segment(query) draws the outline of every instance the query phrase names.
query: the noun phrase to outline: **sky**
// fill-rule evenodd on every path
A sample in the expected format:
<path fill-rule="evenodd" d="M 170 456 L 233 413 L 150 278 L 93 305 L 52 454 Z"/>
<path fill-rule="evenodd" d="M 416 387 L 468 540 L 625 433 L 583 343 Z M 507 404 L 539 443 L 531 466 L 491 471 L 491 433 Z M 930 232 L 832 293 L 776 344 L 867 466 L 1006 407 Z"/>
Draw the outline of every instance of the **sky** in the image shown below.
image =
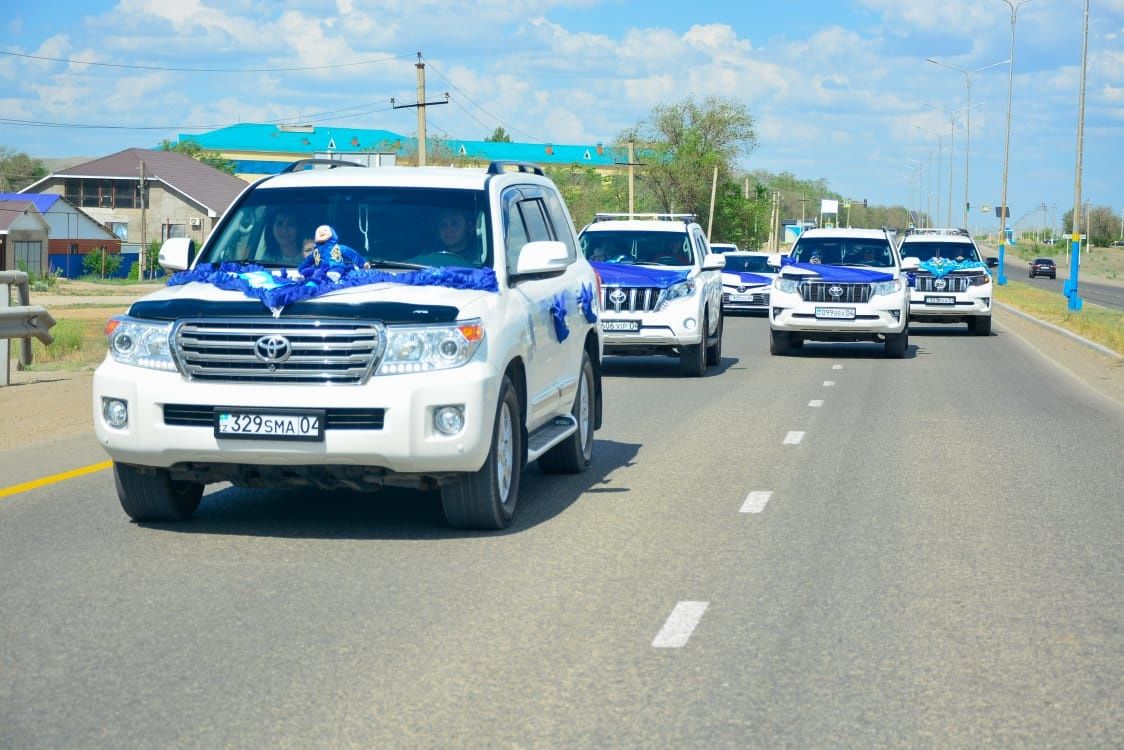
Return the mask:
<path fill-rule="evenodd" d="M 517 141 L 576 144 L 611 143 L 661 105 L 715 96 L 742 102 L 754 118 L 758 144 L 741 158 L 740 168 L 792 173 L 802 179 L 821 179 L 847 198 L 922 208 L 947 219 L 952 185 L 952 225 L 963 225 L 966 142 L 972 227 L 993 227 L 998 220 L 979 209 L 1001 203 L 1009 65 L 1000 65 L 972 74 L 970 110 L 966 74 L 925 61 L 930 58 L 967 71 L 1008 60 L 1011 50 L 1011 11 L 1006 0 L 826 0 L 694 2 L 603 0 L 483 0 L 455 4 L 439 0 L 300 0 L 61 0 L 22 4 L 6 11 L 0 50 L 0 145 L 38 158 L 95 157 L 240 122 L 280 122 L 384 129 L 414 136 L 416 110 L 392 108 L 390 101 L 415 103 L 417 52 L 426 63 L 428 101 L 450 94 L 450 104 L 427 108 L 429 134 L 480 140 L 501 126 Z M 1029 0 L 1018 8 L 1011 99 L 1008 205 L 1018 227 L 1057 224 L 1074 203 L 1084 0 Z M 1082 200 L 1124 211 L 1124 0 L 1090 1 Z"/>

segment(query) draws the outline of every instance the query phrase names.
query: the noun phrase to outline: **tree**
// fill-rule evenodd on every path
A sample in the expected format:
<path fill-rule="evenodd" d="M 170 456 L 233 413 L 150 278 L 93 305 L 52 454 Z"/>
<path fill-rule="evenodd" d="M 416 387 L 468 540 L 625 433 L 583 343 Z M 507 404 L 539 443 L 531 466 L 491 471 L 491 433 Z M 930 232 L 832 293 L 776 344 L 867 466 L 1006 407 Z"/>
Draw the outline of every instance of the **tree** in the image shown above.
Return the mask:
<path fill-rule="evenodd" d="M 229 174 L 234 174 L 236 166 L 234 162 L 223 157 L 219 153 L 206 150 L 195 141 L 187 140 L 175 142 L 168 140 L 162 140 L 159 149 L 183 154 Z"/>
<path fill-rule="evenodd" d="M 692 97 L 676 104 L 656 106 L 646 118 L 618 136 L 616 147 L 623 150 L 629 141 L 634 141 L 638 159 L 646 164 L 641 170 L 645 187 L 659 209 L 666 212 L 695 213 L 704 224 L 709 213 L 711 185 L 714 167 L 726 181 L 734 170 L 736 160 L 752 152 L 757 144 L 753 117 L 745 106 L 736 100 L 710 96 L 699 104 Z M 726 236 L 727 228 L 717 223 L 714 236 Z"/>
<path fill-rule="evenodd" d="M 30 157 L 25 152 L 18 152 L 7 147 L 0 147 L 0 192 L 18 192 L 47 175 L 48 171 L 43 162 L 39 159 Z"/>
<path fill-rule="evenodd" d="M 1118 235 L 1120 230 L 1120 217 L 1115 214 L 1110 207 L 1104 206 L 1089 207 L 1085 206 L 1083 210 L 1080 229 L 1082 234 L 1087 234 L 1087 240 L 1090 246 L 1108 247 Z M 1073 212 L 1071 208 L 1063 214 L 1062 224 L 1063 234 L 1071 235 L 1073 231 Z"/>
<path fill-rule="evenodd" d="M 512 140 L 501 125 L 500 127 L 496 127 L 492 134 L 484 139 L 487 142 L 496 142 L 511 143 Z"/>

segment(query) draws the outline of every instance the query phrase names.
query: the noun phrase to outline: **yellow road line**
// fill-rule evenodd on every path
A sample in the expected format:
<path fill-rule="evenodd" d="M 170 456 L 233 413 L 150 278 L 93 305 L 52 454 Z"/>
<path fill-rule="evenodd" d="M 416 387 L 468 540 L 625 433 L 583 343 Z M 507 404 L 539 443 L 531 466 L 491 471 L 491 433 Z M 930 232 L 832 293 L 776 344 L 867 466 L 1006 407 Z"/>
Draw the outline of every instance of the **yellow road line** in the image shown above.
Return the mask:
<path fill-rule="evenodd" d="M 68 480 L 107 469 L 112 466 L 112 461 L 105 461 L 75 469 L 3 488 L 0 488 L 0 498 L 6 497 L 39 488 L 48 485 Z"/>

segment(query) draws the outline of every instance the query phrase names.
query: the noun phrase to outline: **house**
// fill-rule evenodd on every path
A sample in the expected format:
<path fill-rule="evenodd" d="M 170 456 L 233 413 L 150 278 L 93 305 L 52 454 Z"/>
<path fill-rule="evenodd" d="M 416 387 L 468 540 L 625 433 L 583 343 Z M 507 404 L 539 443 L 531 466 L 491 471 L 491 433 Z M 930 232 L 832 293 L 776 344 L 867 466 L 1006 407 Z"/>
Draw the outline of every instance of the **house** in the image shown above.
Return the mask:
<path fill-rule="evenodd" d="M 49 225 L 32 200 L 25 198 L 15 200 L 0 200 L 0 270 L 21 270 L 38 274 L 45 273 L 48 268 L 48 245 Z"/>
<path fill-rule="evenodd" d="M 49 225 L 47 249 L 50 268 L 70 278 L 81 274 L 82 256 L 102 247 L 111 253 L 120 253 L 122 248 L 121 238 L 60 196 L 53 194 L 38 194 L 0 193 L 0 201 L 32 201 Z"/>
<path fill-rule="evenodd" d="M 218 220 L 247 185 L 245 181 L 178 152 L 132 148 L 57 171 L 24 189 L 21 194 L 52 194 L 59 195 L 107 228 L 125 244 L 139 246 L 173 237 L 190 237 L 200 245 L 213 229 Z"/>

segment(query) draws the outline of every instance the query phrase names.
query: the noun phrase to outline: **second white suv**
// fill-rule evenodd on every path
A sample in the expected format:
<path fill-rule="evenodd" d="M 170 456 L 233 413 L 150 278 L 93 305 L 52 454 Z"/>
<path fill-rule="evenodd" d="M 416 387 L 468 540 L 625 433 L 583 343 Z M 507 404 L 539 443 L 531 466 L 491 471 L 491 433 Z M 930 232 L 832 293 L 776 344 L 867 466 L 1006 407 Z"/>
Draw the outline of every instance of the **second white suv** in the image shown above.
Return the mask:
<path fill-rule="evenodd" d="M 904 259 L 917 258 L 919 265 L 911 274 L 910 316 L 914 321 L 935 323 L 966 323 L 969 333 L 985 337 L 990 334 L 993 292 L 992 279 L 974 242 L 966 230 L 954 229 L 914 231 L 904 238 L 899 250 Z"/>
<path fill-rule="evenodd" d="M 916 259 L 904 264 L 887 230 L 830 228 L 808 230 L 801 234 L 788 257 L 772 256 L 769 262 L 779 269 L 770 295 L 769 312 L 771 335 L 770 350 L 773 355 L 784 355 L 801 346 L 805 340 L 830 341 L 883 341 L 887 357 L 904 357 L 908 347 L 909 299 L 908 279 L 903 274 L 917 267 Z"/>
<path fill-rule="evenodd" d="M 725 264 L 724 256 L 713 253 L 703 231 L 690 214 L 598 214 L 594 222 L 583 229 L 579 237 L 584 253 L 597 270 L 601 280 L 602 327 L 605 354 L 628 355 L 677 354 L 683 376 L 702 377 L 708 367 L 720 364 L 723 328 L 721 271 Z"/>

